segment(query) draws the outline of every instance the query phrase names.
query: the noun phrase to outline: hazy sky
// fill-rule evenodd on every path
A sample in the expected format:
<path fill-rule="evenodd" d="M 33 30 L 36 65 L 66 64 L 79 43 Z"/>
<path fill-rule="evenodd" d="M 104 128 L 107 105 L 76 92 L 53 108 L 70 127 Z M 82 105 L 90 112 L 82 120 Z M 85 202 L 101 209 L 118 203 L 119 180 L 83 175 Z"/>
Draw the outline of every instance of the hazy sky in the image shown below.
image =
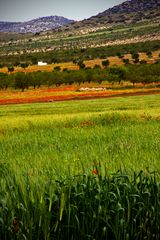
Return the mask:
<path fill-rule="evenodd" d="M 77 20 L 81 20 L 97 14 L 111 7 L 120 3 L 124 2 L 126 0 L 0 0 L 0 21 L 25 21 L 40 17 L 55 15 L 67 17 L 67 18 Z"/>

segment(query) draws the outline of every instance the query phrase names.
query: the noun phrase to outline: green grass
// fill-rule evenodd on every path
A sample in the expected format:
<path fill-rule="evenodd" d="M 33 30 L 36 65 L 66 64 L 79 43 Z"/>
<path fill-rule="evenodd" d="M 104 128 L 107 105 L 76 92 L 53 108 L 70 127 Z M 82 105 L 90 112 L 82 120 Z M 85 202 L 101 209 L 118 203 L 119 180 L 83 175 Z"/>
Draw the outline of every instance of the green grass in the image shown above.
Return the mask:
<path fill-rule="evenodd" d="M 158 239 L 158 226 L 160 208 L 159 203 L 160 145 L 160 95 L 147 96 L 79 101 L 54 102 L 50 103 L 0 106 L 0 214 L 0 239 L 134 239 L 154 239 Z M 113 175 L 119 170 L 118 175 Z M 98 230 L 101 225 L 102 229 Z"/>
<path fill-rule="evenodd" d="M 128 171 L 143 169 L 144 170 L 148 169 L 159 172 L 160 144 L 160 139 L 159 135 L 160 127 L 160 111 L 159 102 L 160 96 L 151 96 L 120 98 L 104 100 L 78 101 L 60 102 L 45 104 L 17 105 L 0 107 L 0 140 L 0 157 L 1 161 L 13 165 L 18 163 L 20 167 L 25 166 L 37 169 L 37 166 L 45 165 L 45 168 L 52 166 L 52 171 L 58 168 L 60 175 L 70 169 L 74 174 L 78 174 L 82 171 L 81 166 L 82 164 L 87 172 L 89 165 L 93 162 L 100 162 L 105 165 L 108 171 L 112 172 L 121 168 Z M 64 171 L 64 164 L 67 166 Z"/>

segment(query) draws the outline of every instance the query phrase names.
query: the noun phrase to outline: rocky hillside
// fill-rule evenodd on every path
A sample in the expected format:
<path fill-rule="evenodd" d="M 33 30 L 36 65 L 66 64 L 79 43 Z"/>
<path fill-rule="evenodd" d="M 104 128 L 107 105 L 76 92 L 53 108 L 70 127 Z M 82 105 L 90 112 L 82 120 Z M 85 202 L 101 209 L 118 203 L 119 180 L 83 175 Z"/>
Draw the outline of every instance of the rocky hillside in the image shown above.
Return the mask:
<path fill-rule="evenodd" d="M 160 16 L 160 0 L 128 0 L 119 5 L 116 6 L 101 13 L 96 16 L 91 18 L 92 19 L 97 18 L 102 19 L 103 17 L 105 21 L 105 19 L 110 23 L 115 21 L 116 22 L 133 22 L 142 21 L 148 19 L 153 19 Z"/>
<path fill-rule="evenodd" d="M 58 16 L 51 16 L 47 17 L 44 17 L 35 19 L 30 21 L 24 22 L 0 22 L 0 32 L 4 32 L 9 33 L 7 32 L 24 33 L 37 33 L 45 31 L 54 30 L 52 29 L 58 28 L 66 24 L 74 22 L 73 20 L 70 20 L 66 18 Z"/>
<path fill-rule="evenodd" d="M 123 3 L 113 7 L 107 10 L 100 14 L 99 15 L 99 16 L 103 16 L 108 14 L 121 13 L 129 13 L 145 11 L 156 9 L 160 7 L 160 1 L 158 0 L 130 0 L 123 2 Z"/>
<path fill-rule="evenodd" d="M 160 0 L 128 0 L 116 6 L 96 15 L 82 21 L 76 22 L 63 28 L 71 30 L 82 29 L 101 29 L 117 25 L 122 25 L 138 23 L 146 21 L 159 20 L 160 20 Z"/>

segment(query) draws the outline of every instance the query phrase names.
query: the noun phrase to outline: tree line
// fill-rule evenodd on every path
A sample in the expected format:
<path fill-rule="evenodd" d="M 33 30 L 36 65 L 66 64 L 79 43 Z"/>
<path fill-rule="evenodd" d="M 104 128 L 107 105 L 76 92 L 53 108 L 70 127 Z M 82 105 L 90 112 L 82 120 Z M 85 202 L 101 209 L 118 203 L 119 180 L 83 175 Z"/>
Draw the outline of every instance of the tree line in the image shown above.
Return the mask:
<path fill-rule="evenodd" d="M 93 82 L 99 84 L 105 81 L 113 85 L 117 83 L 121 84 L 121 82 L 130 82 L 134 85 L 138 83 L 148 84 L 151 83 L 156 83 L 160 82 L 160 63 L 150 65 L 148 64 L 132 65 L 130 64 L 123 66 L 106 67 L 102 69 L 100 66 L 96 66 L 93 68 L 81 68 L 78 70 L 72 70 L 64 69 L 62 72 L 60 68 L 56 68 L 51 72 L 39 72 L 41 71 L 35 72 L 25 73 L 21 72 L 13 73 L 0 73 L 0 88 L 1 90 L 9 88 L 20 89 L 23 91 L 29 87 L 38 88 L 42 86 L 46 86 L 50 87 L 54 86 L 69 85 L 76 84 L 80 85 L 83 83 L 89 83 Z"/>

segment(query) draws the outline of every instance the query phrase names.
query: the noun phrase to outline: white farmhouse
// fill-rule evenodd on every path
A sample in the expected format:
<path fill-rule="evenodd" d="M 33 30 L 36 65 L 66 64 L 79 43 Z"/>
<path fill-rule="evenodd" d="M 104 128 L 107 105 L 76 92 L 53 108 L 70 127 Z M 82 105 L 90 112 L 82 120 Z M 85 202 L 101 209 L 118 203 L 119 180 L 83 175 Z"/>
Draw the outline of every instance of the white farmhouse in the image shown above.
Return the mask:
<path fill-rule="evenodd" d="M 38 61 L 38 66 L 46 66 L 48 64 L 46 62 Z"/>

